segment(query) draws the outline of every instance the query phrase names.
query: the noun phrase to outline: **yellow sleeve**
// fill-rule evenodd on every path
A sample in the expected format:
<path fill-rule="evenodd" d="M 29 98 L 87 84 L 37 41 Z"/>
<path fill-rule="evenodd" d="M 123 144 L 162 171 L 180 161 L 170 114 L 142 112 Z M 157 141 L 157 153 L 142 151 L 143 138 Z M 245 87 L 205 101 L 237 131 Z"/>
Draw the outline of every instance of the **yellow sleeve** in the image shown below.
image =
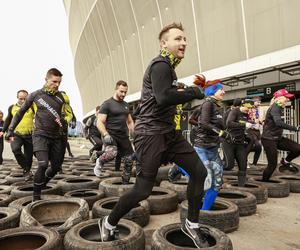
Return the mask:
<path fill-rule="evenodd" d="M 65 115 L 64 119 L 65 119 L 68 124 L 70 123 L 73 117 L 73 114 L 72 109 L 70 105 L 70 101 L 68 96 L 66 94 L 62 93 L 63 97 L 65 101 L 65 102 L 62 108 L 62 113 L 66 114 Z"/>

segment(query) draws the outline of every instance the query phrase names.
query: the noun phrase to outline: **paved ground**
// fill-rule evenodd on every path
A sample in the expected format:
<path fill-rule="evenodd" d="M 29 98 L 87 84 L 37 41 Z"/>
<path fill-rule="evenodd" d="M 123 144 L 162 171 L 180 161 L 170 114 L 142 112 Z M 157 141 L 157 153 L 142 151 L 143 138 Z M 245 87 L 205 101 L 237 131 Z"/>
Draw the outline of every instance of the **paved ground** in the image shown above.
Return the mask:
<path fill-rule="evenodd" d="M 232 241 L 235 250 L 295 250 L 300 249 L 300 194 L 295 194 L 291 193 L 289 197 L 285 198 L 275 199 L 269 198 L 267 203 L 258 205 L 257 214 L 247 217 L 241 217 L 240 220 L 239 229 L 232 233 L 228 234 Z M 146 232 L 159 227 L 159 226 L 175 222 L 179 222 L 179 209 L 175 212 L 164 215 L 151 216 L 150 223 L 145 228 Z M 70 139 L 72 150 L 75 156 L 81 154 L 87 154 L 90 144 L 83 140 L 74 140 Z M 13 157 L 10 151 L 9 145 L 5 144 L 6 148 L 4 153 L 4 157 L 9 158 Z M 296 160 L 299 162 L 300 158 Z"/>

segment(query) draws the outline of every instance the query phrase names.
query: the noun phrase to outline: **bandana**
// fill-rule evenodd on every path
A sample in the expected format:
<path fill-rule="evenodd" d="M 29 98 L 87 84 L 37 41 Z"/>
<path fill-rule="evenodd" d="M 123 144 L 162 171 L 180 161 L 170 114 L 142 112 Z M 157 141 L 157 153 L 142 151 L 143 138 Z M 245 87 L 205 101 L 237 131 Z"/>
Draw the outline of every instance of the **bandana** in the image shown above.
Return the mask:
<path fill-rule="evenodd" d="M 52 95 L 54 95 L 59 91 L 51 90 L 47 85 L 46 83 L 43 87 L 43 89 L 47 94 Z"/>
<path fill-rule="evenodd" d="M 177 58 L 170 52 L 164 49 L 161 49 L 160 51 L 160 55 L 165 58 L 167 58 L 171 65 L 174 70 L 176 68 L 181 61 L 181 59 Z"/>
<path fill-rule="evenodd" d="M 223 85 L 219 82 L 217 83 L 206 88 L 205 88 L 204 92 L 205 96 L 211 96 L 215 94 L 218 90 L 223 88 Z"/>

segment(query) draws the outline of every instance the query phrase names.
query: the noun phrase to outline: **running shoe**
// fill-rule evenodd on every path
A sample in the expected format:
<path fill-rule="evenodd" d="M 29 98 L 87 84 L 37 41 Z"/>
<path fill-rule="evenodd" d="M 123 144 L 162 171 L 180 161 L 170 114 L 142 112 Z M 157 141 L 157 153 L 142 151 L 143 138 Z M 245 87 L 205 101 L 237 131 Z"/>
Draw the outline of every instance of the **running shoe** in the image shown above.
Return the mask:
<path fill-rule="evenodd" d="M 100 234 L 100 238 L 102 242 L 112 241 L 117 239 L 118 237 L 118 230 L 115 228 L 111 230 L 105 227 L 105 221 L 107 220 L 108 216 L 106 216 L 104 217 L 99 219 L 98 221 L 98 225 Z"/>
<path fill-rule="evenodd" d="M 95 176 L 100 177 L 102 172 L 103 167 L 101 163 L 99 157 L 96 161 L 96 164 L 94 168 L 94 172 Z"/>
<path fill-rule="evenodd" d="M 187 221 L 185 221 L 185 222 L 181 229 L 188 237 L 192 239 L 194 243 L 197 248 L 205 248 L 209 247 L 209 243 L 208 243 L 207 239 L 209 235 L 209 229 L 203 226 L 198 228 L 192 228 L 189 226 Z"/>
<path fill-rule="evenodd" d="M 98 151 L 94 151 L 91 156 L 90 159 L 91 162 L 95 163 L 98 157 L 97 152 Z"/>
<path fill-rule="evenodd" d="M 172 167 L 171 167 L 168 172 L 168 179 L 170 182 L 174 182 L 179 180 L 180 179 L 182 174 L 181 175 L 181 171 L 180 171 L 178 166 L 176 165 Z"/>
<path fill-rule="evenodd" d="M 32 171 L 28 170 L 30 171 L 24 171 L 23 174 L 24 178 L 25 176 L 25 182 L 27 182 L 33 179 L 33 175 Z"/>

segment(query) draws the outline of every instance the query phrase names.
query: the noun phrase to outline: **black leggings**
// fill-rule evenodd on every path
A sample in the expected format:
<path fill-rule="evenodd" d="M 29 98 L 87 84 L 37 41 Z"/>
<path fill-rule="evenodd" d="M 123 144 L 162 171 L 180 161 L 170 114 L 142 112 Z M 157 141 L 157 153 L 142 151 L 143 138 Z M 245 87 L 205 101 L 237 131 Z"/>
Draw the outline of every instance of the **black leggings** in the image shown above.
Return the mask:
<path fill-rule="evenodd" d="M 247 159 L 250 152 L 254 152 L 253 165 L 257 165 L 258 160 L 260 156 L 262 149 L 262 147 L 260 141 L 255 137 L 250 137 L 249 140 L 248 145 L 246 147 L 246 155 Z"/>
<path fill-rule="evenodd" d="M 234 168 L 234 162 L 236 159 L 238 166 L 239 171 L 242 175 L 246 175 L 247 162 L 247 158 L 245 148 L 243 144 L 232 144 L 225 142 L 223 142 L 222 148 L 223 146 L 224 160 L 225 160 L 224 165 L 224 169 L 226 170 L 230 170 Z"/>
<path fill-rule="evenodd" d="M 14 155 L 18 163 L 23 169 L 23 170 L 27 172 L 31 169 L 32 163 L 33 153 L 33 149 L 32 140 L 31 136 L 26 136 L 26 137 L 15 135 L 14 139 L 11 143 L 11 148 Z M 22 146 L 24 149 L 24 154 L 22 151 Z"/>
<path fill-rule="evenodd" d="M 187 189 L 187 197 L 189 206 L 188 213 L 188 219 L 193 222 L 198 222 L 199 212 L 201 206 L 201 200 L 203 196 L 204 181 L 207 173 L 205 168 L 201 162 L 196 152 L 183 153 L 176 154 L 172 160 L 175 163 L 180 166 L 189 173 L 190 177 Z M 111 225 L 117 225 L 119 219 L 123 217 L 126 213 L 140 202 L 150 196 L 155 180 L 144 176 L 141 174 L 136 177 L 136 181 L 134 186 L 131 190 L 121 197 L 118 202 L 109 216 L 108 221 Z M 157 169 L 153 169 L 153 171 L 157 171 Z"/>
<path fill-rule="evenodd" d="M 264 179 L 266 181 L 270 179 L 273 173 L 277 166 L 278 154 L 278 150 L 290 151 L 286 158 L 286 160 L 290 162 L 294 159 L 300 155 L 300 144 L 297 143 L 287 138 L 284 138 L 284 137 L 279 140 L 274 140 L 262 139 L 262 143 L 265 151 L 268 162 L 268 167 L 264 170 L 263 175 L 263 181 Z"/>
<path fill-rule="evenodd" d="M 3 155 L 2 157 L 4 146 L 3 137 L 4 136 L 0 137 L 0 165 L 2 165 L 3 161 Z"/>

